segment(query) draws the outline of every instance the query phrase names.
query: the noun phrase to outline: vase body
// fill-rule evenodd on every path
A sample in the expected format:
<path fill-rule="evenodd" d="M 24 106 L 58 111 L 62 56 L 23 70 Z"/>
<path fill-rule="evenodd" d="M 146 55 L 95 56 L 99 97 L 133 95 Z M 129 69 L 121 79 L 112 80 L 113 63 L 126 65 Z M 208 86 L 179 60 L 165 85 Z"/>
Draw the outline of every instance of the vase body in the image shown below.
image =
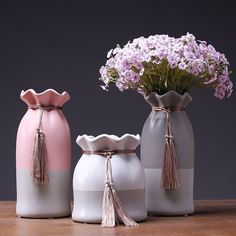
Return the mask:
<path fill-rule="evenodd" d="M 20 122 L 17 134 L 16 147 L 16 171 L 17 195 L 16 214 L 21 217 L 38 218 L 46 218 L 67 216 L 71 214 L 70 201 L 71 160 L 71 141 L 69 125 L 62 111 L 58 109 L 53 109 L 49 111 L 44 110 L 42 118 L 42 126 L 45 137 L 45 141 L 47 156 L 46 160 L 48 180 L 46 183 L 36 183 L 32 176 L 32 154 L 34 146 L 35 134 L 39 120 L 39 109 L 28 109 Z M 49 89 L 41 93 L 37 93 L 31 89 L 26 91 L 22 91 L 20 97 L 29 107 L 41 106 L 48 107 L 46 106 L 62 107 L 70 98 L 68 93 L 64 91 L 61 95 L 54 90 Z"/>
<path fill-rule="evenodd" d="M 105 157 L 100 155 L 92 154 L 93 155 L 83 154 L 76 166 L 73 177 L 74 209 L 73 207 L 72 218 L 74 221 L 91 223 L 101 223 L 102 219 L 102 206 L 105 181 Z M 111 159 L 112 173 L 114 186 L 120 198 L 123 207 L 132 218 L 136 221 L 142 221 L 146 219 L 147 215 L 145 207 L 144 175 L 144 171 L 138 158 L 135 153 L 128 154 L 114 154 Z M 140 144 L 140 135 L 131 135 L 127 134 L 122 136 L 120 138 L 114 135 L 108 135 L 104 134 L 96 137 L 84 135 L 77 138 L 78 145 L 84 150 L 90 150 L 94 151 L 134 149 Z"/>
<path fill-rule="evenodd" d="M 194 140 L 192 126 L 185 112 L 186 111 L 173 111 L 170 115 L 171 129 L 177 156 L 177 172 L 179 177 L 180 187 L 176 189 L 169 190 L 165 190 L 161 185 L 163 162 L 164 162 L 165 142 L 166 116 L 165 112 L 152 110 L 143 127 L 141 139 L 141 161 L 144 168 L 146 181 L 145 186 L 146 190 L 145 195 L 147 211 L 151 215 L 184 215 L 193 213 L 194 209 L 193 198 L 194 166 Z M 178 107 L 185 108 L 191 100 L 190 94 L 179 95 L 174 91 L 170 91 L 163 95 L 152 93 L 144 99 L 153 107 Z"/>

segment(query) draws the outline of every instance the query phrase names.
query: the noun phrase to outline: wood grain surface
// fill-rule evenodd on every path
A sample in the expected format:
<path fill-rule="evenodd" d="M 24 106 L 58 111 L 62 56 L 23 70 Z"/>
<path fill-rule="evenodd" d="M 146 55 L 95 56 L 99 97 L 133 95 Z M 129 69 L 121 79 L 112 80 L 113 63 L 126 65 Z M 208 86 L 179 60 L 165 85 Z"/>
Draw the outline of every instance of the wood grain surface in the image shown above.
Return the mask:
<path fill-rule="evenodd" d="M 223 200 L 221 201 L 195 201 L 196 210 L 194 215 L 188 216 L 166 217 L 149 217 L 147 221 L 140 224 L 138 227 L 132 228 L 125 227 L 121 225 L 114 228 L 103 228 L 99 225 L 95 224 L 86 224 L 73 222 L 71 218 L 49 219 L 29 219 L 16 217 L 15 212 L 15 202 L 4 201 L 0 202 L 0 236 L 6 236 L 10 235 L 19 236 L 25 236 L 58 235 L 56 236 L 64 235 L 87 236 L 100 235 L 117 236 L 122 235 L 137 236 L 156 235 L 165 236 L 169 235 L 174 236 L 232 236 L 236 236 L 236 200 Z"/>

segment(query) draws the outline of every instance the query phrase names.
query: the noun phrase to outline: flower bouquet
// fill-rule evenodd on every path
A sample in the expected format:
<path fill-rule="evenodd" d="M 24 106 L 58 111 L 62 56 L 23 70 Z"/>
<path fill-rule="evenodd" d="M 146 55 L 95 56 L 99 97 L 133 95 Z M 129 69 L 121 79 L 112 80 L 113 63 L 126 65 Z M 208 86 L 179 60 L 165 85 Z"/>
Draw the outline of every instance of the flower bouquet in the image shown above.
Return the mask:
<path fill-rule="evenodd" d="M 224 54 L 217 52 L 213 46 L 208 44 L 204 41 L 200 41 L 195 39 L 194 35 L 188 33 L 180 38 L 174 38 L 167 35 L 154 35 L 147 38 L 141 37 L 129 42 L 122 48 L 118 44 L 115 49 L 111 49 L 107 55 L 108 60 L 105 65 L 100 68 L 101 80 L 105 83 L 102 88 L 106 90 L 111 82 L 115 83 L 119 90 L 134 89 L 141 93 L 147 95 L 154 91 L 160 95 L 172 90 L 182 95 L 194 87 L 211 88 L 215 90 L 214 96 L 222 99 L 226 96 L 230 97 L 232 90 L 232 83 L 229 78 L 229 74 L 228 67 L 229 63 Z"/>

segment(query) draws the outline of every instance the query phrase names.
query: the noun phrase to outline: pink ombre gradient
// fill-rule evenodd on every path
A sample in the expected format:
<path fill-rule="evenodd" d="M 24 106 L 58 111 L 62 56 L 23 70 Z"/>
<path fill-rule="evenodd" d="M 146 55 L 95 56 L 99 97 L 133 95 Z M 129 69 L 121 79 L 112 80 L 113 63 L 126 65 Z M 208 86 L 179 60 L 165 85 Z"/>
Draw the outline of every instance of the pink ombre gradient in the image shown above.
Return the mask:
<path fill-rule="evenodd" d="M 43 131 L 45 134 L 45 140 L 47 148 L 48 160 L 48 171 L 66 170 L 70 169 L 71 163 L 71 142 L 70 131 L 68 123 L 62 111 L 60 110 L 53 110 L 49 112 L 45 111 L 43 115 Z M 39 110 L 28 109 L 26 113 L 23 117 L 20 123 L 17 134 L 16 147 L 16 169 L 31 169 L 33 146 L 36 128 L 37 128 L 39 116 Z M 33 105 L 44 105 L 63 106 L 70 98 L 69 94 L 66 91 L 61 94 L 52 89 L 49 89 L 41 93 L 36 93 L 32 88 L 26 91 L 22 91 L 20 97 L 28 106 Z"/>

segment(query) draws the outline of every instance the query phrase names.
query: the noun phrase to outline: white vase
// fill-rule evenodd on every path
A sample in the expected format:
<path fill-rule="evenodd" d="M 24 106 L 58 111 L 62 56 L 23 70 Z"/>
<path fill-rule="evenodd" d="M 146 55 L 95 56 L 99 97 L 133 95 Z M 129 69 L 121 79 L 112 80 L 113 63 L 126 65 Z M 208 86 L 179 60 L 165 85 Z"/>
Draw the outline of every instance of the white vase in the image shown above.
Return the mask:
<path fill-rule="evenodd" d="M 103 156 L 95 154 L 86 154 L 84 152 L 76 166 L 73 177 L 74 208 L 73 209 L 72 218 L 74 221 L 91 223 L 101 223 L 102 219 L 102 206 L 105 181 L 105 166 L 106 158 Z M 145 207 L 144 175 L 144 171 L 138 158 L 135 153 L 119 153 L 112 155 L 111 161 L 113 182 L 124 209 L 136 221 L 142 221 L 146 219 L 147 215 Z M 103 134 L 96 137 L 84 135 L 77 138 L 77 143 L 83 150 L 88 151 L 127 150 L 135 150 L 140 143 L 140 135 L 125 134 L 121 138 L 114 135 Z"/>

